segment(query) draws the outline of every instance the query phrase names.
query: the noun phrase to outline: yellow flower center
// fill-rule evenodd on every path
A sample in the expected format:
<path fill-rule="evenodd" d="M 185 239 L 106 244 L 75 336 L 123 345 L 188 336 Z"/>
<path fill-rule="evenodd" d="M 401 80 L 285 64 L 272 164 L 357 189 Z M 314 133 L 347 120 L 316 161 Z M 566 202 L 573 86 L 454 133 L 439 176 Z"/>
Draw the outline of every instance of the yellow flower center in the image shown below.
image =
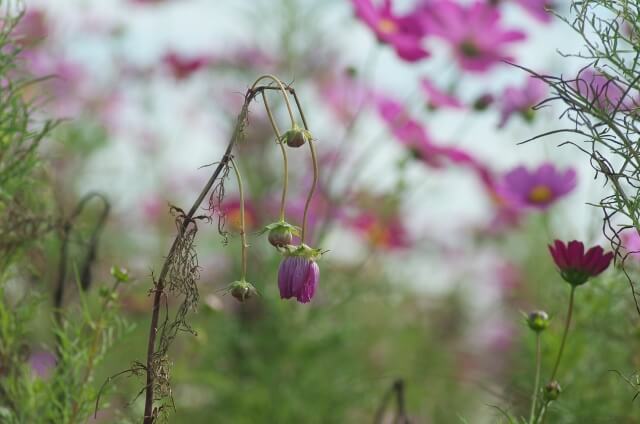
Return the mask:
<path fill-rule="evenodd" d="M 540 204 L 545 203 L 551 200 L 553 194 L 551 190 L 548 186 L 544 185 L 535 185 L 531 190 L 528 197 L 531 202 Z"/>
<path fill-rule="evenodd" d="M 385 34 L 389 34 L 394 33 L 396 32 L 398 28 L 396 23 L 390 19 L 384 18 L 378 22 L 378 27 L 379 31 Z"/>

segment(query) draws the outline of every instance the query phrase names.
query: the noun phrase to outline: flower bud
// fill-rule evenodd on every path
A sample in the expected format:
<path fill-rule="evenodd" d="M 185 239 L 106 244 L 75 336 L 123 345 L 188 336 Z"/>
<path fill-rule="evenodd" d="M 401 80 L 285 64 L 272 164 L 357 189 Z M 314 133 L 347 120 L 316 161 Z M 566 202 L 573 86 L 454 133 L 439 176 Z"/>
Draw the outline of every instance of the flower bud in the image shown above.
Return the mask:
<path fill-rule="evenodd" d="M 309 131 L 302 129 L 296 126 L 289 130 L 283 135 L 283 139 L 289 147 L 297 148 L 305 144 L 307 140 L 311 138 L 311 135 Z"/>
<path fill-rule="evenodd" d="M 539 310 L 540 311 L 534 311 L 529 313 L 526 320 L 529 327 L 534 331 L 538 333 L 546 329 L 549 325 L 550 321 L 547 313 L 543 311 Z"/>
<path fill-rule="evenodd" d="M 238 300 L 238 301 L 243 302 L 258 293 L 255 288 L 251 283 L 249 283 L 243 280 L 233 282 L 229 287 L 229 290 L 232 296 Z"/>
<path fill-rule="evenodd" d="M 283 226 L 279 226 L 270 230 L 268 235 L 268 239 L 271 244 L 276 247 L 283 247 L 292 243 L 293 235 L 291 229 L 287 227 Z"/>
<path fill-rule="evenodd" d="M 553 401 L 557 399 L 562 391 L 561 387 L 557 381 L 555 380 L 554 380 L 550 382 L 544 387 L 544 399 L 548 401 Z"/>

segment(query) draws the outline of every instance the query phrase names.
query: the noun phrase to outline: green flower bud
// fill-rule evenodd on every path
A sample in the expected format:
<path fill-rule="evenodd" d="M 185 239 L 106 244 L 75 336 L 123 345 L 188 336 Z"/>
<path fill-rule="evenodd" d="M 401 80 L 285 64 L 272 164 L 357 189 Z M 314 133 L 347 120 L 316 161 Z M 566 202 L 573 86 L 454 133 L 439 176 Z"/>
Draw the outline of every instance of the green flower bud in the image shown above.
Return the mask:
<path fill-rule="evenodd" d="M 553 401 L 557 399 L 562 391 L 561 387 L 557 381 L 554 380 L 550 382 L 544 387 L 544 399 L 548 401 Z"/>
<path fill-rule="evenodd" d="M 230 284 L 229 289 L 231 295 L 239 301 L 243 302 L 248 299 L 257 294 L 257 291 L 253 285 L 243 280 L 239 280 L 234 282 Z"/>
<path fill-rule="evenodd" d="M 297 148 L 305 144 L 308 140 L 312 138 L 311 134 L 309 131 L 302 129 L 297 126 L 295 126 L 283 134 L 283 139 L 289 147 Z"/>
<path fill-rule="evenodd" d="M 270 230 L 268 235 L 268 239 L 271 244 L 276 247 L 283 247 L 292 243 L 293 235 L 291 229 L 287 227 L 283 226 L 279 226 Z"/>
<path fill-rule="evenodd" d="M 538 333 L 543 331 L 549 326 L 550 320 L 547 313 L 544 311 L 534 311 L 529 313 L 526 319 L 528 326 L 534 331 Z"/>

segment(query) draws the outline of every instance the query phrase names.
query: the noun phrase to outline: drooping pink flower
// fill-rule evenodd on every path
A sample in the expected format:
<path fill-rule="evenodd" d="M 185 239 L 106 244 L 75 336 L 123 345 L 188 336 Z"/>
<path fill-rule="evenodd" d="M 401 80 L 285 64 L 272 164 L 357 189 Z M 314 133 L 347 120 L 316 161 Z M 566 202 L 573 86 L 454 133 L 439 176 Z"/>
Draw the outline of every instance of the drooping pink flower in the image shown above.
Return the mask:
<path fill-rule="evenodd" d="M 545 163 L 534 170 L 530 171 L 523 166 L 519 166 L 508 172 L 504 177 L 501 185 L 498 190 L 498 194 L 506 201 L 521 206 L 527 206 L 542 209 L 546 209 L 555 201 L 572 191 L 576 184 L 576 173 L 574 169 L 570 168 L 561 172 L 552 163 Z"/>
<path fill-rule="evenodd" d="M 630 90 L 625 96 L 626 88 L 621 81 L 603 74 L 590 67 L 580 72 L 575 81 L 575 90 L 581 95 L 600 109 L 606 112 L 611 112 L 617 109 L 622 111 L 634 109 L 640 106 L 640 101 L 637 99 L 638 95 L 638 90 Z"/>
<path fill-rule="evenodd" d="M 604 249 L 600 246 L 591 247 L 585 254 L 585 248 L 583 243 L 575 240 L 571 241 L 567 244 L 559 240 L 555 240 L 553 245 L 548 246 L 550 253 L 564 280 L 573 286 L 577 286 L 586 283 L 589 278 L 597 276 L 605 270 L 610 264 L 613 258 L 613 252 L 604 253 Z"/>
<path fill-rule="evenodd" d="M 503 127 L 512 115 L 518 113 L 527 121 L 532 121 L 534 114 L 533 107 L 543 100 L 547 92 L 547 86 L 542 80 L 532 77 L 528 77 L 524 86 L 520 87 L 511 86 L 506 88 L 500 99 L 500 111 L 501 115 L 499 127 Z"/>
<path fill-rule="evenodd" d="M 176 80 L 181 80 L 186 79 L 196 72 L 202 69 L 210 63 L 210 58 L 204 55 L 188 56 L 174 52 L 168 52 L 163 58 L 163 62 L 169 69 Z"/>
<path fill-rule="evenodd" d="M 520 31 L 503 29 L 500 25 L 500 13 L 496 8 L 485 2 L 477 1 L 468 6 L 449 0 L 440 0 L 433 3 L 423 9 L 422 21 L 429 32 L 441 38 L 451 45 L 454 51 L 454 55 L 460 67 L 471 72 L 484 72 L 494 65 L 505 60 L 511 61 L 514 59 L 505 53 L 504 49 L 511 44 L 526 39 L 525 34 Z"/>
<path fill-rule="evenodd" d="M 548 0 L 516 0 L 516 3 L 526 10 L 531 16 L 544 23 L 549 23 L 552 18 L 552 14 L 548 10 L 553 10 L 553 4 Z"/>
<path fill-rule="evenodd" d="M 320 272 L 316 259 L 317 251 L 304 245 L 302 245 L 289 252 L 286 254 L 280 265 L 278 275 L 278 285 L 281 298 L 284 299 L 296 298 L 299 303 L 308 303 L 314 296 L 319 282 Z"/>
<path fill-rule="evenodd" d="M 422 38 L 424 35 L 424 26 L 420 23 L 418 14 L 416 12 L 403 16 L 398 16 L 393 13 L 392 8 L 391 0 L 383 0 L 382 5 L 378 8 L 374 5 L 372 0 L 352 0 L 355 10 L 356 16 L 362 20 L 373 31 L 380 42 L 391 45 L 395 50 L 398 56 L 403 59 L 410 62 L 414 62 L 429 56 L 429 54 L 422 46 Z"/>
<path fill-rule="evenodd" d="M 437 87 L 433 82 L 426 78 L 422 78 L 420 82 L 421 88 L 425 95 L 429 106 L 435 108 L 448 108 L 459 109 L 465 107 L 459 99 Z"/>

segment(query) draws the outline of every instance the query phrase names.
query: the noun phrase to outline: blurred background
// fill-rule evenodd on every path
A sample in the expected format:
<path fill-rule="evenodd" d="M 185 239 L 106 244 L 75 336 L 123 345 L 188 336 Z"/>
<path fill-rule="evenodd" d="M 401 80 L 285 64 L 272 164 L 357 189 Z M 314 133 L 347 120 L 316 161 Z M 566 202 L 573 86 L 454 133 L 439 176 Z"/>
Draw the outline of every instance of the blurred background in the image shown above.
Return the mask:
<path fill-rule="evenodd" d="M 170 0 L 30 0 L 19 30 L 25 45 L 21 61 L 33 77 L 49 77 L 32 89 L 43 116 L 62 120 L 42 146 L 54 212 L 67 217 L 86 192 L 101 192 L 112 204 L 91 272 L 97 284 L 110 281 L 109 270 L 114 265 L 126 268 L 132 280 L 118 290 L 124 325 L 88 383 L 98 389 L 107 378 L 144 359 L 152 298 L 148 295 L 177 230 L 168 205 L 189 209 L 224 151 L 246 91 L 257 77 L 269 72 L 296 87 L 317 146 L 321 178 L 310 209 L 310 244 L 324 251 L 317 295 L 309 305 L 280 300 L 277 285 L 279 256 L 257 232 L 277 218 L 282 180 L 281 158 L 266 113 L 258 101 L 252 105 L 245 140 L 237 146 L 237 159 L 244 176 L 250 249 L 248 278 L 261 295 L 240 304 L 224 290 L 240 273 L 238 190 L 233 177 L 227 181 L 225 199 L 210 225 L 201 222 L 196 242 L 200 270 L 198 311 L 188 318 L 197 336 L 180 333 L 169 352 L 173 402 L 170 423 L 370 423 L 395 380 L 404 382 L 407 414 L 414 423 L 494 423 L 503 419 L 496 405 L 518 416 L 527 415 L 533 376 L 534 339 L 521 314 L 544 308 L 553 319 L 543 352 L 543 369 L 548 371 L 559 342 L 568 293 L 555 270 L 546 246 L 556 238 L 604 244 L 601 212 L 592 206 L 607 190 L 595 180 L 587 159 L 558 135 L 524 144 L 517 143 L 563 126 L 556 107 L 531 108 L 549 95 L 546 87 L 509 62 L 543 73 L 574 75 L 585 63 L 558 53 L 580 51 L 582 39 L 544 7 L 567 16 L 569 3 L 531 0 L 463 1 L 256 0 L 252 1 Z M 633 389 L 611 370 L 627 375 L 638 369 L 638 329 L 627 281 L 611 272 L 580 294 L 585 300 L 576 312 L 580 332 L 570 335 L 561 416 L 550 414 L 550 422 L 639 422 Z M 48 298 L 53 293 L 60 242 L 53 236 L 28 256 L 43 278 L 14 283 L 13 291 L 36 290 L 46 299 L 28 339 L 33 352 L 52 352 Z M 127 375 L 109 382 L 96 422 L 138 422 L 143 406 L 143 378 Z M 291 150 L 288 221 L 299 226 L 313 171 L 307 149 Z M 509 174 L 547 172 L 564 187 L 540 200 L 519 192 L 528 189 L 510 182 Z M 280 128 L 289 126 L 281 98 L 270 96 Z M 80 228 L 71 240 L 73 253 L 87 248 L 87 232 Z M 216 220 L 225 214 L 228 243 L 217 233 Z M 71 283 L 63 303 L 72 306 L 80 294 Z M 88 206 L 86 228 L 92 228 L 100 208 Z M 67 306 L 68 320 L 83 311 Z M 391 406 L 380 422 L 393 422 Z"/>

